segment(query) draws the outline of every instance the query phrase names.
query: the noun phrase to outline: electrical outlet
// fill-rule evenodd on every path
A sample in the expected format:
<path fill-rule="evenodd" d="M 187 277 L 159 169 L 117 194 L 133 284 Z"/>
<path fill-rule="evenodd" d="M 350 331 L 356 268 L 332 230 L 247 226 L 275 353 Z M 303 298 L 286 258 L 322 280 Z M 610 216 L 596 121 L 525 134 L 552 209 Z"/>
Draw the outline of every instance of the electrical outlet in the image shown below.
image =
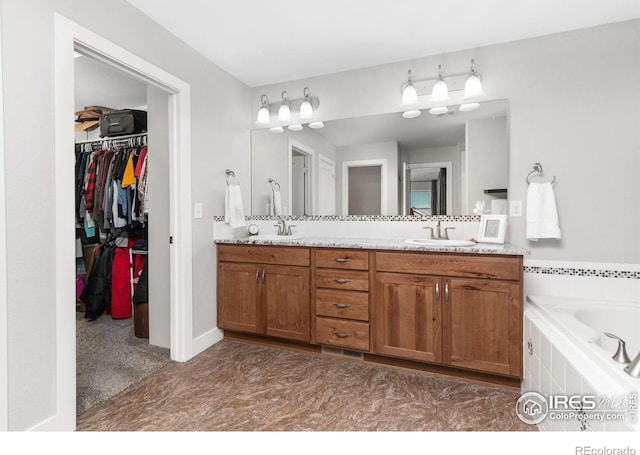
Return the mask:
<path fill-rule="evenodd" d="M 203 217 L 203 207 L 202 203 L 200 203 L 196 202 L 194 205 L 194 219 L 202 219 Z"/>
<path fill-rule="evenodd" d="M 522 216 L 522 201 L 520 200 L 511 200 L 509 203 L 510 212 L 510 216 L 514 217 L 518 217 Z"/>

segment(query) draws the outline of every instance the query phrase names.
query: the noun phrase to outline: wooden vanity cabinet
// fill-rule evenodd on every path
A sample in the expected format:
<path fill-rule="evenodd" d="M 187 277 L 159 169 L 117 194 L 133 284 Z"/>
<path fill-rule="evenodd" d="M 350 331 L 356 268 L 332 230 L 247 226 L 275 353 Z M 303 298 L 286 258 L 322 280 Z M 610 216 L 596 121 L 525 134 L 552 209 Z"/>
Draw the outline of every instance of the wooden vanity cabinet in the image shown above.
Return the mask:
<path fill-rule="evenodd" d="M 451 366 L 514 377 L 522 377 L 522 261 L 520 257 L 495 256 L 377 252 L 376 257 L 376 297 L 375 352 L 379 354 L 438 363 Z"/>
<path fill-rule="evenodd" d="M 310 342 L 310 273 L 309 269 L 310 255 L 309 249 L 304 248 L 234 245 L 218 245 L 218 326 L 227 330 L 259 334 L 299 341 Z"/>

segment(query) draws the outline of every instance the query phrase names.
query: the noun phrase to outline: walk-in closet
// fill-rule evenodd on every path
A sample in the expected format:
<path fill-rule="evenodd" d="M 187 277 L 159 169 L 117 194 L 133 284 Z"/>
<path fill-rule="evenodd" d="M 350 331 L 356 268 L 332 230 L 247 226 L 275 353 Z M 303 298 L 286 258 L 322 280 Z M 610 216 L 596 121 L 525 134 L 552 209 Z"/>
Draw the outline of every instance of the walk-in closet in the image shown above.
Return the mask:
<path fill-rule="evenodd" d="M 87 56 L 77 54 L 75 60 L 75 94 L 74 105 L 75 153 L 76 321 L 76 343 L 77 415 L 109 398 L 169 362 L 169 350 L 149 344 L 149 269 L 153 255 L 149 248 L 149 230 L 153 222 L 148 203 L 152 193 L 147 178 L 153 170 L 152 162 L 153 150 L 149 145 L 146 84 L 125 73 Z"/>

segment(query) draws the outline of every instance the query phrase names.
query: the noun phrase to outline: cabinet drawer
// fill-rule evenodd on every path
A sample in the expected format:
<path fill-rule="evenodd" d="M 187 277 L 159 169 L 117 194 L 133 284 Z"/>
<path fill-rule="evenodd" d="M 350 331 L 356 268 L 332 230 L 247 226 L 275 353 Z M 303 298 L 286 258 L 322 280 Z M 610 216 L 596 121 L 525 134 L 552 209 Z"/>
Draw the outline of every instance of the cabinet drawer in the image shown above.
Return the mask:
<path fill-rule="evenodd" d="M 377 252 L 376 257 L 376 270 L 381 271 L 418 274 L 435 275 L 512 280 L 516 281 L 520 279 L 522 271 L 521 257 L 489 256 L 479 256 L 468 254 L 455 255 L 424 253 L 403 253 Z"/>
<path fill-rule="evenodd" d="M 369 351 L 369 323 L 319 317 L 316 320 L 316 340 L 318 344 L 334 346 L 362 351 Z"/>
<path fill-rule="evenodd" d="M 316 292 L 316 315 L 367 321 L 369 320 L 369 297 L 368 293 L 353 291 L 348 291 L 325 289 L 318 289 Z"/>
<path fill-rule="evenodd" d="M 316 282 L 316 287 L 352 290 L 368 291 L 369 287 L 369 279 L 368 272 L 360 271 L 341 270 L 321 269 L 317 269 L 315 274 Z"/>
<path fill-rule="evenodd" d="M 364 251 L 357 251 L 345 249 L 322 249 L 315 251 L 316 263 L 316 267 L 339 269 L 368 270 L 369 253 Z"/>
<path fill-rule="evenodd" d="M 306 248 L 288 247 L 256 246 L 238 245 L 218 245 L 217 252 L 219 261 L 253 263 L 284 265 L 310 266 L 310 250 Z"/>

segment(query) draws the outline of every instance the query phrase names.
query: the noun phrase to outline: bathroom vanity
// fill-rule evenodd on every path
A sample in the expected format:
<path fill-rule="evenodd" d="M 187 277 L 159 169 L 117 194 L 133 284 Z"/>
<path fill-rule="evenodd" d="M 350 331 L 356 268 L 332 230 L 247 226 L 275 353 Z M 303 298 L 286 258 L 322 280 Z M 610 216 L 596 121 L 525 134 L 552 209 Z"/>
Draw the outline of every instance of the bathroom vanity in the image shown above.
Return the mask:
<path fill-rule="evenodd" d="M 516 385 L 522 377 L 522 316 L 523 312 L 522 271 L 523 249 L 507 245 L 478 244 L 472 247 L 449 248 L 408 245 L 400 240 L 305 238 L 289 242 L 261 242 L 249 239 L 218 240 L 218 327 L 225 329 L 225 336 L 248 339 L 257 342 L 272 342 L 320 351 L 325 347 L 354 355 L 360 355 L 364 360 L 455 375 Z"/>

